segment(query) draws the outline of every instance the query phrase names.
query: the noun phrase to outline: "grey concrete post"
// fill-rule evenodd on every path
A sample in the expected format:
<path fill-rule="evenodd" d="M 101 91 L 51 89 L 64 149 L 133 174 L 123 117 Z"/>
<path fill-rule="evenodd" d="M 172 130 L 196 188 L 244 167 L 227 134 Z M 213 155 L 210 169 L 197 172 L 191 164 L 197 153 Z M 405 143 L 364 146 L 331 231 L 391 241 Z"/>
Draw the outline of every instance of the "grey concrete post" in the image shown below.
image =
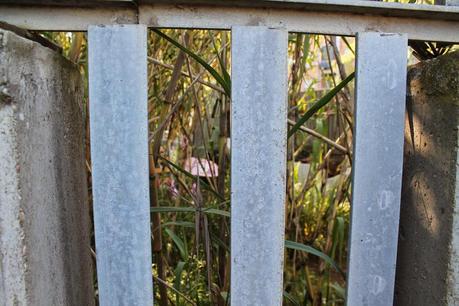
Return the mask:
<path fill-rule="evenodd" d="M 100 305 L 105 306 L 129 305 L 144 306 L 153 305 L 149 187 L 148 160 L 147 71 L 147 34 L 146 27 L 141 25 L 118 25 L 116 26 L 90 26 L 89 31 L 89 81 L 91 140 L 91 151 L 93 170 L 94 215 Z"/>
<path fill-rule="evenodd" d="M 347 290 L 347 306 L 386 306 L 393 304 L 393 299 L 400 203 L 402 170 L 406 80 L 407 50 L 407 35 L 376 33 L 357 33 L 356 90 L 353 179 L 350 243 Z"/>
<path fill-rule="evenodd" d="M 459 51 L 412 66 L 409 70 L 409 79 L 405 143 L 403 184 L 397 268 L 395 306 L 459 305 L 459 158 L 458 154 L 459 136 Z"/>
<path fill-rule="evenodd" d="M 285 194 L 286 182 L 287 86 L 287 58 L 288 38 L 287 31 L 258 26 L 252 27 L 233 27 L 232 32 L 232 74 L 231 173 L 231 302 L 232 306 L 251 306 L 255 305 L 278 306 L 282 304 L 283 278 Z"/>
<path fill-rule="evenodd" d="M 0 306 L 94 305 L 92 260 L 90 253 L 90 225 L 87 197 L 87 188 L 83 138 L 84 132 L 82 112 L 83 84 L 77 67 L 51 50 L 7 31 L 0 30 Z"/>

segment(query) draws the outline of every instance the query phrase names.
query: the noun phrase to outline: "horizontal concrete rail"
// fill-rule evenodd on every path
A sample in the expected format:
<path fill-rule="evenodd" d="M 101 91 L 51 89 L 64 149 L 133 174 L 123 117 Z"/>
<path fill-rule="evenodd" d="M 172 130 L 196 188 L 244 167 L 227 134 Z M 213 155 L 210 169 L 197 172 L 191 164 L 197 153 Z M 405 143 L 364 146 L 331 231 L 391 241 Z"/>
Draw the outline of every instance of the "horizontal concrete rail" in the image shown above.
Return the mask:
<path fill-rule="evenodd" d="M 459 18 L 450 16 L 451 9 L 441 6 L 437 6 L 413 4 L 392 3 L 380 2 L 372 0 L 135 0 L 69 0 L 65 1 L 53 0 L 1 0 L 1 4 L 11 4 L 25 6 L 48 6 L 71 7 L 134 7 L 147 4 L 152 5 L 164 4 L 175 5 L 188 5 L 199 6 L 204 5 L 236 7 L 274 8 L 281 9 L 302 9 L 320 11 L 324 11 L 345 12 L 367 14 L 394 16 L 417 17 L 430 19 L 455 20 Z M 448 5 L 453 5 L 458 0 L 443 0 Z"/>
<path fill-rule="evenodd" d="M 353 36 L 358 32 L 367 31 L 401 33 L 407 33 L 409 39 L 454 42 L 459 42 L 459 7 L 443 6 L 413 5 L 367 1 L 329 0 L 251 0 L 211 0 L 140 0 L 138 5 L 133 5 L 133 1 L 86 1 L 80 2 L 72 1 L 63 3 L 54 1 L 33 1 L 34 5 L 30 5 L 31 0 L 23 1 L 3 1 L 0 5 L 0 20 L 24 28 L 35 30 L 66 31 L 86 31 L 90 24 L 120 24 L 141 23 L 151 27 L 166 28 L 187 28 L 230 29 L 234 26 L 257 25 L 271 27 L 281 27 L 293 32 L 302 32 Z"/>
<path fill-rule="evenodd" d="M 459 21 L 434 20 L 408 17 L 391 17 L 379 15 L 371 15 L 357 14 L 346 11 L 330 11 L 298 9 L 285 9 L 245 7 L 226 7 L 200 6 L 196 7 L 190 6 L 158 5 L 153 6 L 143 5 L 139 11 L 139 22 L 152 27 L 177 28 L 196 28 L 229 29 L 233 26 L 254 25 L 276 28 L 285 28 L 291 32 L 300 32 L 335 35 L 353 36 L 358 32 L 365 32 L 370 31 L 392 33 L 407 33 L 409 39 L 451 42 L 459 41 Z M 459 16 L 459 10 L 455 15 Z"/>

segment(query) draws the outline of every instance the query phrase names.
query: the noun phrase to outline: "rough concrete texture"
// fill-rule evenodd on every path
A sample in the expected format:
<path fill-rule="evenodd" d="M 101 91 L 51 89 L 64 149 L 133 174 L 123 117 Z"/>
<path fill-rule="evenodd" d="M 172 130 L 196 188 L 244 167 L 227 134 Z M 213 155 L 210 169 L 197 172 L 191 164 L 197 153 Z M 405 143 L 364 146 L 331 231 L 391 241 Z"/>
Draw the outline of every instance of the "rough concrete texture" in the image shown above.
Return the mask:
<path fill-rule="evenodd" d="M 94 305 L 92 264 L 89 248 L 90 243 L 89 216 L 87 201 L 87 188 L 84 159 L 82 105 L 83 87 L 81 78 L 77 68 L 58 54 L 34 42 L 27 40 L 7 31 L 0 30 L 0 305 L 48 306 L 53 305 Z"/>
<path fill-rule="evenodd" d="M 405 135 L 405 156 L 397 266 L 395 305 L 406 306 L 459 305 L 459 189 L 458 185 L 459 171 L 458 149 L 459 139 L 459 51 L 410 67 L 408 77 L 408 88 L 407 115 Z"/>

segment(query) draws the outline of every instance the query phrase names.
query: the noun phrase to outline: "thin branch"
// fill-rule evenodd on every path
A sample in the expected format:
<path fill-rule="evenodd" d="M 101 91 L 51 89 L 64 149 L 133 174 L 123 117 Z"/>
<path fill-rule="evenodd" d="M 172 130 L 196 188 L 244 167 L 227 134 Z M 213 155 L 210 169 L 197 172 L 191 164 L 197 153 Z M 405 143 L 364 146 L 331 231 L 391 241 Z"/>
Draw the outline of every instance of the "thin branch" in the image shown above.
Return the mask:
<path fill-rule="evenodd" d="M 182 297 L 189 303 L 192 305 L 197 306 L 193 301 L 181 292 L 176 289 L 160 278 L 157 277 L 153 275 L 153 278 L 157 281 L 164 285 L 173 291 L 178 294 Z"/>
<path fill-rule="evenodd" d="M 198 82 L 198 81 L 206 72 L 206 70 L 203 70 L 197 75 L 191 83 L 190 85 L 185 91 L 182 96 L 174 105 L 170 111 L 167 115 L 164 120 L 161 120 L 161 122 L 159 126 L 149 137 L 149 141 L 151 141 L 159 131 L 161 131 L 164 127 L 169 121 L 172 116 L 185 99 L 188 92 L 191 91 L 193 85 Z M 215 56 L 207 63 L 212 63 L 217 57 Z M 226 48 L 229 44 L 228 42 L 223 48 Z"/>
<path fill-rule="evenodd" d="M 225 94 L 225 91 L 220 87 L 216 85 L 198 78 L 196 81 L 197 82 L 208 87 L 213 89 L 224 94 Z M 164 63 L 154 58 L 148 56 L 148 60 L 154 64 L 163 67 L 167 69 L 173 70 L 175 66 L 168 64 Z M 186 77 L 191 79 L 195 79 L 195 76 L 182 71 L 181 74 L 182 75 Z"/>
<path fill-rule="evenodd" d="M 300 130 L 309 134 L 315 137 L 320 139 L 326 143 L 340 151 L 341 151 L 347 154 L 348 150 L 344 147 L 336 143 L 330 139 L 315 131 L 306 127 L 302 126 L 300 126 L 299 129 Z M 288 119 L 288 124 L 292 125 L 292 126 L 296 124 L 297 123 L 292 120 Z"/>

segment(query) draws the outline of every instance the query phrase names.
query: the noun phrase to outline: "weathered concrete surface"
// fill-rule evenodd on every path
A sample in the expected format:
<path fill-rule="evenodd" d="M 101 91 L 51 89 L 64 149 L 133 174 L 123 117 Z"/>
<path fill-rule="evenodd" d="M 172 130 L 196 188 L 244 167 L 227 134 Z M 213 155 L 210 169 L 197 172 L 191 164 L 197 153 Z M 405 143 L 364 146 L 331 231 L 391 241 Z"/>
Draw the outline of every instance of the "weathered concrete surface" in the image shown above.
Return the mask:
<path fill-rule="evenodd" d="M 408 90 L 407 117 L 405 135 L 405 156 L 397 268 L 395 305 L 406 306 L 459 305 L 459 189 L 458 185 L 459 103 L 459 51 L 410 67 L 408 78 L 409 86 Z"/>
<path fill-rule="evenodd" d="M 144 25 L 105 26 L 91 26 L 88 31 L 89 47 L 88 51 L 91 139 L 91 147 L 94 225 L 97 259 L 97 271 L 100 306 L 151 306 L 153 302 L 150 214 L 148 161 L 148 122 L 147 29 Z"/>
<path fill-rule="evenodd" d="M 349 244 L 349 253 L 347 287 L 347 306 L 385 306 L 393 304 L 395 271 L 400 205 L 400 197 L 402 178 L 404 131 L 405 97 L 406 89 L 407 35 L 399 34 L 363 32 L 357 34 L 357 44 L 356 79 L 355 86 L 356 90 L 353 175 L 352 182 L 351 226 Z M 385 50 L 391 50 L 390 54 Z"/>
<path fill-rule="evenodd" d="M 53 305 L 94 305 L 92 265 L 90 256 L 89 217 L 87 201 L 87 187 L 84 163 L 82 104 L 83 86 L 78 69 L 69 62 L 49 49 L 4 30 L 0 30 L 0 305 L 48 306 Z"/>
<path fill-rule="evenodd" d="M 231 216 L 231 306 L 278 306 L 282 305 L 284 249 L 285 215 L 287 115 L 287 64 L 288 32 L 283 29 L 272 29 L 260 26 L 232 27 L 232 67 L 231 148 Z"/>

